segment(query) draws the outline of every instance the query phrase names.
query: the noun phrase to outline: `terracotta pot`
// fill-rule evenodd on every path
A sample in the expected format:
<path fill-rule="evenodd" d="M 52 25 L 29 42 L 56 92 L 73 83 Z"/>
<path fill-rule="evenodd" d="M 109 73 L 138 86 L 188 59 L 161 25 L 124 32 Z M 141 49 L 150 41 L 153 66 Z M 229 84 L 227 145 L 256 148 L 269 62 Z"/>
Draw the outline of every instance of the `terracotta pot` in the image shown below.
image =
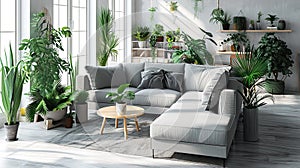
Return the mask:
<path fill-rule="evenodd" d="M 72 128 L 73 124 L 73 117 L 69 117 L 65 118 L 65 128 Z"/>
<path fill-rule="evenodd" d="M 17 124 L 12 125 L 8 125 L 8 123 L 5 123 L 4 126 L 6 137 L 6 141 L 16 141 L 18 140 L 17 136 L 19 124 L 19 122 L 15 123 Z"/>
<path fill-rule="evenodd" d="M 163 42 L 164 40 L 164 36 L 157 36 L 156 42 Z"/>

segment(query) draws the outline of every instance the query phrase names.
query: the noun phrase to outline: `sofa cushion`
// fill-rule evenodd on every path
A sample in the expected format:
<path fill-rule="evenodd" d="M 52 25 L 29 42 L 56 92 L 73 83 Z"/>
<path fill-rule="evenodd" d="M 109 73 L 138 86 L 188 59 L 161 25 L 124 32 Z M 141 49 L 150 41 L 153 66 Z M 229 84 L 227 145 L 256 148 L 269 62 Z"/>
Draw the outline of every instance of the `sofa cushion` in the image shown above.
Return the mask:
<path fill-rule="evenodd" d="M 184 73 L 184 68 L 185 64 L 175 64 L 159 63 L 150 63 L 146 62 L 145 65 L 145 70 L 157 70 L 162 69 L 166 71 L 171 72 Z"/>
<path fill-rule="evenodd" d="M 219 99 L 220 97 L 221 91 L 227 88 L 228 78 L 228 72 L 223 69 L 213 69 L 209 71 L 213 72 L 212 73 L 210 80 L 207 83 L 204 89 L 203 94 L 202 103 L 207 106 L 206 109 L 217 114 L 218 112 Z"/>
<path fill-rule="evenodd" d="M 130 86 L 135 87 L 139 87 L 137 86 L 141 83 L 141 79 L 142 81 L 141 73 L 144 69 L 144 63 L 124 63 L 123 66 L 123 68 L 125 71 L 127 82 L 128 84 L 129 82 Z"/>
<path fill-rule="evenodd" d="M 183 112 L 187 111 L 202 112 L 203 110 L 206 106 L 203 106 L 202 103 L 202 92 L 192 91 L 188 91 L 190 92 L 185 92 L 177 101 L 177 102 L 173 104 L 170 108 L 173 111 Z"/>
<path fill-rule="evenodd" d="M 137 87 L 140 89 L 154 88 L 161 89 L 169 89 L 178 91 L 182 91 L 183 73 L 169 72 L 166 71 L 162 69 L 158 70 L 147 70 L 142 72 L 142 80 L 139 86 Z"/>
<path fill-rule="evenodd" d="M 202 112 L 188 111 L 180 112 L 170 109 L 165 112 L 153 122 L 150 126 L 150 137 L 155 139 L 166 140 L 172 140 L 176 142 L 198 143 L 212 145 L 227 145 L 229 138 L 229 131 L 233 123 L 233 117 L 225 115 L 219 115 L 209 112 Z"/>
<path fill-rule="evenodd" d="M 138 105 L 150 106 L 163 107 L 169 107 L 180 97 L 181 93 L 173 90 L 165 89 L 144 89 L 139 91 L 135 93 L 135 98 L 132 102 L 133 104 Z"/>
<path fill-rule="evenodd" d="M 226 66 L 217 66 L 199 65 L 187 64 L 185 65 L 184 82 L 184 90 L 187 91 L 203 91 L 208 81 L 210 81 L 213 76 L 215 69 L 221 69 L 227 71 L 231 70 L 230 69 L 230 67 Z"/>
<path fill-rule="evenodd" d="M 91 90 L 88 91 L 89 93 L 88 101 L 92 102 L 105 103 L 112 103 L 109 98 L 106 98 L 107 93 L 112 92 L 116 92 L 117 90 L 117 88 L 103 88 L 105 89 Z M 139 89 L 131 87 L 128 88 L 127 87 L 125 91 L 131 91 L 135 92 L 139 91 Z"/>
<path fill-rule="evenodd" d="M 117 87 L 127 82 L 126 79 L 125 73 L 123 69 L 122 64 L 119 64 L 115 66 L 100 67 L 102 66 L 93 67 L 95 66 L 87 66 L 85 67 L 89 76 L 91 83 L 92 89 L 99 89 L 106 88 Z"/>

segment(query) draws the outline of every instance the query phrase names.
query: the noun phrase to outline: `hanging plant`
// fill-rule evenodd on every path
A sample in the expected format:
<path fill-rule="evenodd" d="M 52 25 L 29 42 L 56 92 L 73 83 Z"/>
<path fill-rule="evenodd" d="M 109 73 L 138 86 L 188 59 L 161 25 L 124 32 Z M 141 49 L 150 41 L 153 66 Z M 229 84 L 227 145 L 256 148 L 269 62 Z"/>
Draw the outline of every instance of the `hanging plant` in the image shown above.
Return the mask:
<path fill-rule="evenodd" d="M 194 17 L 198 17 L 197 16 L 199 12 L 199 2 L 203 2 L 203 0 L 194 0 Z"/>
<path fill-rule="evenodd" d="M 171 1 L 170 4 L 170 11 L 173 12 L 177 11 L 178 5 L 177 6 L 177 1 Z"/>
<path fill-rule="evenodd" d="M 150 17 L 150 21 L 153 22 L 154 20 L 154 13 L 156 12 L 157 8 L 156 7 L 152 7 L 147 10 L 151 13 Z"/>

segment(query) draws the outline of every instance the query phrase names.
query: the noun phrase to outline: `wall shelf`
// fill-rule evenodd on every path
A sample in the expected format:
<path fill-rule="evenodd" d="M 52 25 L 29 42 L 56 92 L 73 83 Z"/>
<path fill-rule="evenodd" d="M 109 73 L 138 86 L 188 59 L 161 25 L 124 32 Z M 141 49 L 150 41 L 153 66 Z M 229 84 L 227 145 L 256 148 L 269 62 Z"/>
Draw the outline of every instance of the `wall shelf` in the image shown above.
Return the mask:
<path fill-rule="evenodd" d="M 291 30 L 244 30 L 246 31 L 242 30 L 220 30 L 221 33 L 236 33 L 240 32 L 253 33 L 290 33 L 293 31 Z"/>

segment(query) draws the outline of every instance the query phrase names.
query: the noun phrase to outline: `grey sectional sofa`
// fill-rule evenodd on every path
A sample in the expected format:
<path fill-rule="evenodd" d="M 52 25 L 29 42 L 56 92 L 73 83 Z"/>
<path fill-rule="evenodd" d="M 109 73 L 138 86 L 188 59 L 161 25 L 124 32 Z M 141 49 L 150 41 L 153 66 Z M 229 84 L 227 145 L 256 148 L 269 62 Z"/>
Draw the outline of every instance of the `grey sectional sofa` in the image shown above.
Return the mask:
<path fill-rule="evenodd" d="M 107 93 L 115 90 L 121 84 L 126 83 L 130 83 L 128 90 L 134 91 L 136 95 L 135 99 L 129 103 L 145 108 L 145 113 L 152 113 L 161 114 L 150 126 L 151 146 L 153 150 L 153 154 L 162 151 L 168 151 L 210 156 L 222 158 L 227 158 L 228 153 L 234 136 L 241 107 L 241 99 L 236 90 L 242 88 L 239 84 L 233 80 L 229 80 L 228 73 L 230 67 L 219 67 L 202 65 L 180 64 L 137 63 L 126 63 L 108 67 L 97 67 L 87 66 L 86 68 L 88 75 L 78 76 L 77 81 L 77 88 L 83 90 L 88 90 L 89 94 L 89 109 L 98 109 L 105 106 L 112 105 L 109 100 L 104 97 Z M 141 73 L 144 71 L 154 71 L 160 69 L 175 74 L 177 83 L 181 86 L 179 90 L 170 89 L 166 88 L 162 89 L 152 88 L 137 88 L 143 80 Z"/>

